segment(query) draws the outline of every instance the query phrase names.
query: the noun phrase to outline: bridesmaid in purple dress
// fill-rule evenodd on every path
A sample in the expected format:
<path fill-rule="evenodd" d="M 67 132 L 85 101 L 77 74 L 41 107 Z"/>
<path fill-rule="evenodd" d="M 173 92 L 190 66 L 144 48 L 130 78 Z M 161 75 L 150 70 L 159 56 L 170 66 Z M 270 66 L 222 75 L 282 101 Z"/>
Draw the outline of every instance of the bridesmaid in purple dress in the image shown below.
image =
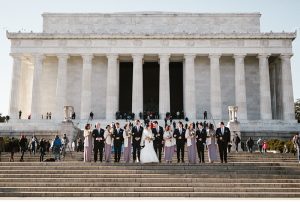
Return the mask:
<path fill-rule="evenodd" d="M 164 153 L 165 151 L 165 160 L 167 163 L 171 163 L 172 161 L 173 154 L 174 149 L 172 140 L 173 136 L 171 132 L 170 127 L 168 124 L 165 129 L 164 135 L 163 136 L 165 144 Z"/>
<path fill-rule="evenodd" d="M 92 146 L 93 148 L 92 141 L 92 131 L 90 129 L 90 124 L 86 124 L 84 132 L 84 139 L 85 137 L 84 142 L 84 162 L 91 162 Z"/>
<path fill-rule="evenodd" d="M 185 137 L 187 140 L 188 157 L 189 163 L 194 164 L 196 163 L 196 140 L 195 135 L 196 135 L 195 131 L 193 127 L 193 123 L 190 123 L 187 130 L 186 129 Z"/>
<path fill-rule="evenodd" d="M 213 124 L 209 124 L 209 129 L 208 129 L 206 142 L 208 149 L 208 158 L 210 163 L 212 163 L 217 160 L 217 148 L 216 133 L 214 129 L 214 125 Z"/>
<path fill-rule="evenodd" d="M 129 123 L 127 123 L 124 128 L 125 129 L 123 133 L 124 143 L 124 159 L 125 163 L 129 163 L 130 162 L 131 150 L 131 136 L 132 136 L 130 127 Z"/>

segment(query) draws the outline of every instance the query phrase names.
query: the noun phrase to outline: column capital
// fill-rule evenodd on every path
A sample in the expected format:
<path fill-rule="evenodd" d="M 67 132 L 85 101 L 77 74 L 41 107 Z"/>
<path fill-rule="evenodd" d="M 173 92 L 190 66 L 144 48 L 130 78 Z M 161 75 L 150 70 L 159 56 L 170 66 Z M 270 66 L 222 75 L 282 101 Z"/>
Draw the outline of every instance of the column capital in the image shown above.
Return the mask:
<path fill-rule="evenodd" d="M 22 59 L 23 59 L 23 54 L 19 53 L 10 53 L 9 55 L 15 59 L 15 58 Z"/>
<path fill-rule="evenodd" d="M 119 56 L 119 54 L 115 53 L 110 53 L 106 54 L 106 56 L 108 60 L 117 60 Z"/>
<path fill-rule="evenodd" d="M 84 64 L 90 64 L 91 63 L 94 56 L 93 54 L 81 54 L 82 59 Z"/>
<path fill-rule="evenodd" d="M 280 59 L 283 60 L 290 60 L 293 55 L 292 53 L 283 53 L 285 54 L 280 54 Z"/>
<path fill-rule="evenodd" d="M 38 62 L 41 63 L 42 63 L 45 58 L 45 55 L 44 54 L 36 53 L 38 54 L 33 54 L 34 63 Z"/>
<path fill-rule="evenodd" d="M 258 59 L 268 59 L 270 56 L 270 54 L 266 53 L 259 53 L 257 56 Z"/>
<path fill-rule="evenodd" d="M 236 59 L 244 59 L 245 58 L 247 54 L 241 53 L 237 53 L 233 55 L 233 58 Z"/>
<path fill-rule="evenodd" d="M 135 60 L 139 60 L 143 59 L 144 55 L 145 54 L 137 53 L 133 53 L 135 54 L 131 54 L 131 55 L 134 61 Z"/>
<path fill-rule="evenodd" d="M 55 56 L 59 59 L 57 60 L 66 60 L 70 58 L 69 54 L 65 54 L 61 53 L 63 54 L 58 54 Z"/>
<path fill-rule="evenodd" d="M 208 57 L 211 59 L 221 59 L 219 58 L 223 55 L 220 53 L 210 53 Z"/>
<path fill-rule="evenodd" d="M 184 58 L 186 59 L 191 58 L 189 59 L 194 59 L 196 56 L 196 54 L 194 53 L 186 53 L 188 54 L 184 54 Z"/>
<path fill-rule="evenodd" d="M 171 54 L 166 53 L 163 53 L 159 54 L 159 59 L 165 58 L 163 59 L 169 59 L 171 55 Z"/>

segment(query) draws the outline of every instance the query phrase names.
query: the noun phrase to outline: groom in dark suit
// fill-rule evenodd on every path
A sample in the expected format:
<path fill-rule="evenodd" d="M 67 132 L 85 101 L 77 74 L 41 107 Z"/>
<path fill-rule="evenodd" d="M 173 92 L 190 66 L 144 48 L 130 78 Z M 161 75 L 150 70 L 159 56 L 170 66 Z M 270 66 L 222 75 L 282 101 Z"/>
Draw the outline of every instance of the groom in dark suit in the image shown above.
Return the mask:
<path fill-rule="evenodd" d="M 124 129 L 120 128 L 120 124 L 118 122 L 114 125 L 116 125 L 116 129 L 115 127 L 113 137 L 114 138 L 114 142 L 115 158 L 115 162 L 120 162 L 121 154 L 121 150 L 124 139 L 123 136 L 123 130 Z"/>
<path fill-rule="evenodd" d="M 97 123 L 96 128 L 93 130 L 92 135 L 94 139 L 94 159 L 95 163 L 97 160 L 98 150 L 100 154 L 100 162 L 102 162 L 103 156 L 104 140 L 104 131 L 105 133 L 104 129 L 100 128 L 100 123 Z"/>
<path fill-rule="evenodd" d="M 162 127 L 158 125 L 158 123 L 159 122 L 155 121 L 152 123 L 154 124 L 154 128 L 152 128 L 152 132 L 154 136 L 154 140 L 153 143 L 154 149 L 156 153 L 157 155 L 158 153 L 158 158 L 160 163 L 161 161 L 163 142 L 163 136 L 164 132 Z"/>
<path fill-rule="evenodd" d="M 224 122 L 220 122 L 220 127 L 216 129 L 217 145 L 218 143 L 220 158 L 222 164 L 224 162 L 227 163 L 227 148 L 228 144 L 230 141 L 230 132 L 229 128 L 224 126 Z"/>
<path fill-rule="evenodd" d="M 141 145 L 140 147 L 143 130 L 143 128 L 140 124 L 140 121 L 138 120 L 136 120 L 136 124 L 132 129 L 132 138 L 133 154 L 133 162 L 141 160 L 140 159 L 140 153 Z M 136 156 L 138 156 L 138 159 L 136 159 Z"/>
<path fill-rule="evenodd" d="M 182 122 L 178 122 L 178 128 L 174 130 L 173 137 L 176 138 L 177 154 L 177 159 L 179 164 L 180 160 L 180 152 L 181 154 L 181 160 L 183 164 L 184 162 L 184 154 L 185 138 L 185 134 L 186 130 L 183 127 L 183 126 Z"/>

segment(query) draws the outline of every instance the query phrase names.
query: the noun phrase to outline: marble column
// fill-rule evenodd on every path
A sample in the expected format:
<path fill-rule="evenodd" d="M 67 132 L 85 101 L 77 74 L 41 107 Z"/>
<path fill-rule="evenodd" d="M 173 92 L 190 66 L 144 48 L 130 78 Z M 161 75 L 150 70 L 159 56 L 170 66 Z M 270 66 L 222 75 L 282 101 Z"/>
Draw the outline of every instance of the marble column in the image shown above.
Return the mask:
<path fill-rule="evenodd" d="M 119 76 L 117 76 L 118 70 L 117 71 L 118 65 L 118 54 L 109 54 L 107 55 L 108 63 L 107 80 L 107 84 L 106 103 L 106 119 L 109 120 L 113 120 L 115 119 L 115 115 L 118 110 L 119 90 Z"/>
<path fill-rule="evenodd" d="M 88 119 L 91 111 L 91 89 L 92 63 L 93 55 L 91 54 L 83 54 L 82 57 L 83 62 L 82 77 L 81 97 L 81 109 L 80 118 L 83 119 Z"/>
<path fill-rule="evenodd" d="M 244 59 L 246 55 L 244 54 L 236 54 L 234 55 L 235 63 L 235 94 L 236 106 L 238 106 L 239 110 L 239 114 L 237 118 L 241 120 L 247 120 L 247 107 L 246 94 L 245 75 L 245 70 Z"/>
<path fill-rule="evenodd" d="M 161 54 L 159 55 L 160 63 L 160 69 L 159 92 L 159 111 L 160 119 L 164 119 L 166 115 L 167 112 L 170 112 L 170 90 L 169 71 L 169 62 L 170 54 Z"/>
<path fill-rule="evenodd" d="M 9 54 L 13 57 L 13 61 L 12 80 L 11 86 L 10 103 L 9 113 L 11 121 L 12 120 L 14 120 L 18 119 L 19 115 L 20 105 L 20 96 L 21 78 L 21 70 L 22 60 L 22 56 L 18 54 Z"/>
<path fill-rule="evenodd" d="M 292 79 L 291 66 L 290 58 L 292 57 L 292 54 L 283 54 L 279 57 L 281 58 L 282 68 L 282 91 L 283 111 L 283 116 L 284 120 L 288 121 L 289 120 L 295 120 L 294 100 L 293 93 Z"/>
<path fill-rule="evenodd" d="M 270 85 L 269 70 L 269 66 L 268 59 L 269 55 L 267 54 L 259 54 L 258 57 L 259 61 L 259 65 L 260 85 L 260 115 L 261 120 L 271 120 L 272 118 L 271 99 Z"/>
<path fill-rule="evenodd" d="M 135 117 L 138 118 L 139 118 L 139 113 L 142 112 L 143 112 L 143 54 L 134 54 L 132 55 L 133 59 L 133 77 L 132 96 L 132 112 L 135 113 Z"/>
<path fill-rule="evenodd" d="M 221 93 L 220 74 L 220 60 L 221 54 L 211 54 L 209 55 L 210 61 L 210 66 L 211 70 L 210 75 L 210 85 L 211 91 L 210 96 L 211 114 L 213 119 L 217 120 L 221 120 L 222 116 L 221 99 Z"/>
<path fill-rule="evenodd" d="M 57 54 L 58 62 L 58 70 L 57 77 L 56 96 L 56 110 L 53 118 L 60 121 L 65 120 L 63 119 L 68 117 L 64 117 L 64 107 L 66 103 L 66 97 L 67 77 L 67 64 L 69 56 L 68 54 L 59 54 L 58 56 Z"/>
<path fill-rule="evenodd" d="M 184 69 L 185 73 L 184 74 L 185 78 L 184 95 L 184 106 L 185 116 L 186 116 L 191 120 L 197 119 L 196 118 L 196 109 L 195 90 L 195 59 L 196 55 L 194 54 L 186 54 L 184 55 L 185 61 L 185 65 Z"/>
<path fill-rule="evenodd" d="M 45 56 L 41 54 L 38 54 L 34 55 L 34 69 L 33 76 L 32 93 L 31 112 L 31 119 L 33 120 L 37 120 L 41 119 L 42 113 L 41 115 L 40 108 L 40 102 L 41 104 L 40 95 L 41 90 L 40 88 L 41 74 L 42 76 L 43 61 L 45 57 Z"/>

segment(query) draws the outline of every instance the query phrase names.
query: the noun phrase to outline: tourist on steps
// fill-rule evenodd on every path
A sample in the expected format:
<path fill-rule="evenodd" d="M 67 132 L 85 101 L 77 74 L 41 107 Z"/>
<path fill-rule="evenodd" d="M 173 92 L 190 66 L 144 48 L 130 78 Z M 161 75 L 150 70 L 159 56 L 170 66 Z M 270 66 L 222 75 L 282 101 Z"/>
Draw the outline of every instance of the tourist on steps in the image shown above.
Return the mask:
<path fill-rule="evenodd" d="M 24 153 L 26 152 L 27 148 L 27 143 L 28 145 L 27 140 L 27 138 L 23 135 L 22 134 L 19 142 L 19 144 L 21 152 L 21 156 L 20 161 L 22 162 L 24 161 L 23 156 L 24 158 Z"/>
<path fill-rule="evenodd" d="M 57 134 L 53 142 L 52 143 L 52 149 L 54 156 L 55 161 L 60 161 L 60 153 L 61 147 L 62 145 L 61 140 Z"/>
<path fill-rule="evenodd" d="M 293 141 L 294 144 L 297 150 L 297 154 L 299 163 L 300 163 L 300 138 L 298 134 L 294 136 Z"/>

